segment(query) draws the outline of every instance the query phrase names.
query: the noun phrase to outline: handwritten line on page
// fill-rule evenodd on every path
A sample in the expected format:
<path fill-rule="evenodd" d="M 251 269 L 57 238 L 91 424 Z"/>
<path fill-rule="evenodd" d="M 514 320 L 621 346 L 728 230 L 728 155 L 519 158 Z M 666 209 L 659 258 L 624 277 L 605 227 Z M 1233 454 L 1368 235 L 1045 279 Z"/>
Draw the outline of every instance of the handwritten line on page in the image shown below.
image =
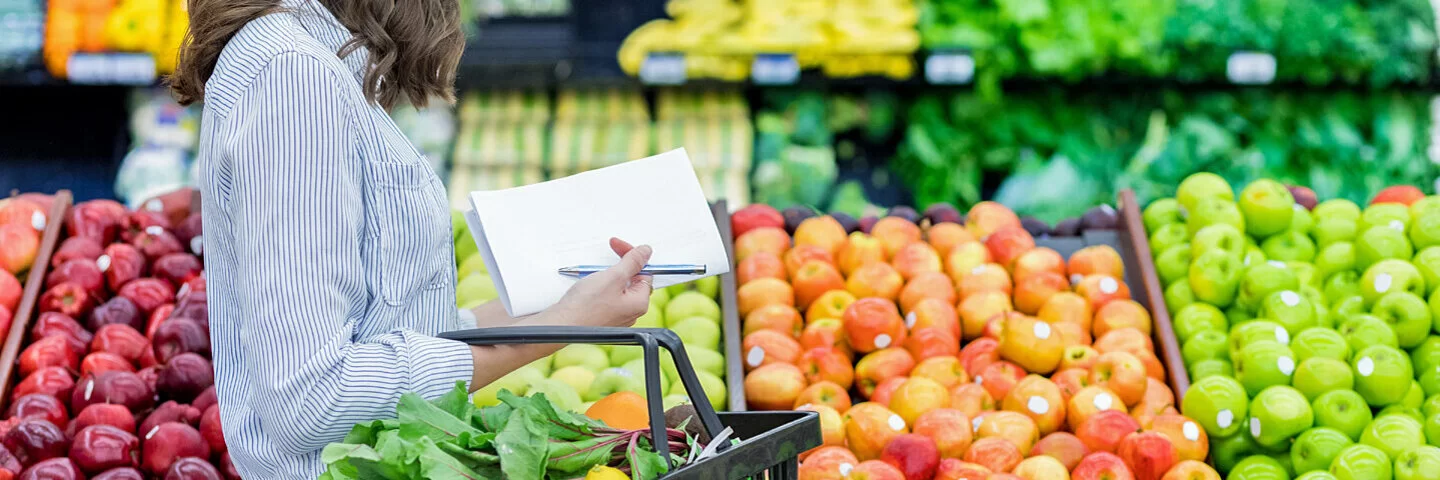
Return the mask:
<path fill-rule="evenodd" d="M 654 249 L 650 264 L 706 264 L 706 275 L 666 275 L 653 278 L 657 288 L 728 272 L 731 267 L 708 203 L 684 148 L 649 157 L 542 183 L 494 191 L 471 192 L 470 198 L 473 209 L 465 217 L 508 314 L 515 317 L 536 313 L 556 303 L 576 280 L 556 273 L 559 268 L 587 264 L 612 265 L 619 259 L 608 246 L 608 239 L 615 236 L 635 245 L 648 244 Z"/>

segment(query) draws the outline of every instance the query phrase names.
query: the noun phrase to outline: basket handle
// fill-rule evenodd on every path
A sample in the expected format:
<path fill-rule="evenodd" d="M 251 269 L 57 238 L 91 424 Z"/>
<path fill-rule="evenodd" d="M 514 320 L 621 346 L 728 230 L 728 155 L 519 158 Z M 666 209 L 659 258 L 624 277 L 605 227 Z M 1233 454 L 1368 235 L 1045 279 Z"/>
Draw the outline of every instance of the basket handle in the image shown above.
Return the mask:
<path fill-rule="evenodd" d="M 671 330 L 660 328 L 644 328 L 553 326 L 524 326 L 520 327 L 495 327 L 444 332 L 438 337 L 465 342 L 470 345 L 483 346 L 509 344 L 563 344 L 638 345 L 642 348 L 652 441 L 657 451 L 661 450 L 658 444 L 668 439 L 659 380 L 661 376 L 659 346 L 671 351 L 679 375 L 705 431 L 713 437 L 724 428 L 700 383 L 679 336 Z M 668 454 L 662 453 L 669 463 L 671 459 Z M 721 451 L 729 445 L 721 445 Z"/>

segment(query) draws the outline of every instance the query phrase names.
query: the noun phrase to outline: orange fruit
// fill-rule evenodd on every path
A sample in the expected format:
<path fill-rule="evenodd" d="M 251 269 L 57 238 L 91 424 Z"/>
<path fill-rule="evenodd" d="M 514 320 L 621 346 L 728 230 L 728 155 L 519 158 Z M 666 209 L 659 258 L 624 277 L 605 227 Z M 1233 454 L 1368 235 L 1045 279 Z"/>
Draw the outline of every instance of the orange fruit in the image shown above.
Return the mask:
<path fill-rule="evenodd" d="M 603 422 L 607 425 L 616 429 L 633 430 L 649 428 L 648 405 L 644 397 L 634 392 L 620 391 L 609 395 L 595 402 L 585 413 L 589 417 Z"/>

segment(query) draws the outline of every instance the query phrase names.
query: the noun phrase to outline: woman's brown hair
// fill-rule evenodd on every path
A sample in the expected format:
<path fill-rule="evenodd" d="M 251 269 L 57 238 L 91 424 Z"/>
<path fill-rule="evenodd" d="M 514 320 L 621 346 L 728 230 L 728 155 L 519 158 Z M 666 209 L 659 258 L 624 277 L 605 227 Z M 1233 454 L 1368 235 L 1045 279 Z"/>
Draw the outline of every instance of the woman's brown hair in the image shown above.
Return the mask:
<path fill-rule="evenodd" d="M 307 0 L 321 3 L 355 36 L 338 54 L 343 57 L 362 47 L 369 51 L 369 64 L 363 86 L 367 99 L 385 108 L 393 108 L 402 97 L 417 106 L 425 106 L 433 96 L 449 102 L 454 102 L 453 85 L 458 61 L 464 47 L 464 38 L 459 21 L 459 6 L 457 0 L 415 0 L 400 4 L 395 0 Z M 180 103 L 189 104 L 203 99 L 204 88 L 224 47 L 245 24 L 264 15 L 282 10 L 281 0 L 187 0 L 190 24 L 175 73 L 169 79 L 170 88 Z"/>

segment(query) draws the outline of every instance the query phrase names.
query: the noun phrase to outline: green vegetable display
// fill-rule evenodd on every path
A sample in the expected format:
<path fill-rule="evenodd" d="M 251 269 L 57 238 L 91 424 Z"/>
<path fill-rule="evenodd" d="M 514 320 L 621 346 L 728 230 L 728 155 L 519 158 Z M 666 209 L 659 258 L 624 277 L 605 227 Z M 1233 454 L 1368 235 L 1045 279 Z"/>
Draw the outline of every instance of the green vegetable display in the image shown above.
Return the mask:
<path fill-rule="evenodd" d="M 859 139 L 868 142 L 882 142 L 893 135 L 900 103 L 892 92 L 874 91 L 857 95 L 827 95 L 818 91 L 788 90 L 766 91 L 764 106 L 756 115 L 755 169 L 751 183 L 755 190 L 754 201 L 782 208 L 794 205 L 806 205 L 820 209 L 838 201 L 841 207 L 858 217 L 866 204 L 862 192 L 857 200 L 853 185 L 849 188 L 835 188 L 838 172 L 837 161 L 847 161 L 854 156 L 855 146 L 848 140 L 836 140 L 839 134 L 854 132 Z"/>
<path fill-rule="evenodd" d="M 621 469 L 634 478 L 655 478 L 669 470 L 666 460 L 653 449 L 649 430 L 616 430 L 590 418 L 555 409 L 543 394 L 520 398 L 505 390 L 499 393 L 500 405 L 477 409 L 470 401 L 463 383 L 457 383 L 456 389 L 429 403 L 414 393 L 402 395 L 397 406 L 397 418 L 357 424 L 341 443 L 330 444 L 322 451 L 322 461 L 329 466 L 321 480 L 368 479 L 450 479 L 505 478 L 515 480 L 538 480 L 550 478 L 580 478 L 595 465 L 607 465 Z M 682 430 L 667 430 L 668 453 L 680 464 L 704 447 Z"/>

